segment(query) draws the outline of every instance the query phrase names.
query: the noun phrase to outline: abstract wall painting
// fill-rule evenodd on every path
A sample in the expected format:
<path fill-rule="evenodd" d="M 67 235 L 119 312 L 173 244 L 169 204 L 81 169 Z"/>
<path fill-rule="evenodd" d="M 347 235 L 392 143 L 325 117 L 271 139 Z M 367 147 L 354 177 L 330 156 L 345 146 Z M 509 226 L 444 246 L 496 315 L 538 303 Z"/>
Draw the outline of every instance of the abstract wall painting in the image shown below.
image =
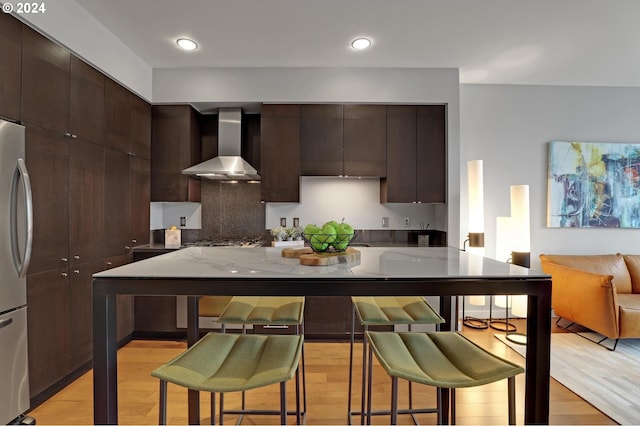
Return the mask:
<path fill-rule="evenodd" d="M 548 206 L 547 227 L 588 227 L 611 228 L 640 228 L 640 144 L 572 142 L 554 141 L 549 144 Z"/>

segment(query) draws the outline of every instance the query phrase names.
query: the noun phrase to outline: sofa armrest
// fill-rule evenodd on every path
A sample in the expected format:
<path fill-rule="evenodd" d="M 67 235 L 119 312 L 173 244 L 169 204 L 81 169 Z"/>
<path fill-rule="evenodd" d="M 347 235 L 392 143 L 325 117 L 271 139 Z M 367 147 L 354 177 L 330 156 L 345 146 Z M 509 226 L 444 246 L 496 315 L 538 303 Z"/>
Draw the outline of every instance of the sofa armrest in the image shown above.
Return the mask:
<path fill-rule="evenodd" d="M 612 282 L 613 276 L 596 274 L 551 263 L 543 262 L 543 271 L 552 275 L 552 306 L 556 315 L 586 327 L 612 339 L 618 338 L 619 334 L 618 317 L 618 309 L 615 288 Z"/>

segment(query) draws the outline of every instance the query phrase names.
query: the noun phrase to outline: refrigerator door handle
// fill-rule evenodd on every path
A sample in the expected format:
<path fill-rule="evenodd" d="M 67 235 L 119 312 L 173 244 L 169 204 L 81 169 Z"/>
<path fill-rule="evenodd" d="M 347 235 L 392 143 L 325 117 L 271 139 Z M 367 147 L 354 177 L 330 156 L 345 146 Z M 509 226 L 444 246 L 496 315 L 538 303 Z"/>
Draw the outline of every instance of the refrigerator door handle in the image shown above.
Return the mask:
<path fill-rule="evenodd" d="M 19 277 L 22 278 L 26 277 L 27 270 L 31 259 L 33 236 L 33 208 L 32 193 L 29 175 L 24 160 L 19 158 L 13 176 L 11 194 L 11 208 L 10 212 L 11 220 L 11 244 L 14 263 Z M 18 232 L 18 188 L 20 182 L 21 184 L 25 202 L 25 245 L 24 254 L 20 252 L 20 248 Z"/>
<path fill-rule="evenodd" d="M 8 326 L 13 322 L 13 318 L 8 318 L 0 320 L 0 329 L 1 329 Z"/>

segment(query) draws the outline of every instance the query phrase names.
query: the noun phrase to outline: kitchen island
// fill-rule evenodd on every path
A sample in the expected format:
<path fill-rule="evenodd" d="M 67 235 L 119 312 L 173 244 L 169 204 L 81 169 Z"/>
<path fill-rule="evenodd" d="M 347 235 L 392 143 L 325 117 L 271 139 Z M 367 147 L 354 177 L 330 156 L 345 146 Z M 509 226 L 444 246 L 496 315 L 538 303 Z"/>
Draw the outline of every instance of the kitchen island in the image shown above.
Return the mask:
<path fill-rule="evenodd" d="M 297 259 L 282 258 L 280 248 L 264 247 L 255 248 L 231 247 L 191 247 L 98 273 L 93 276 L 93 332 L 94 424 L 117 424 L 116 294 L 148 295 L 189 295 L 188 340 L 191 345 L 197 338 L 197 295 L 283 296 L 360 296 L 429 295 L 440 296 L 440 311 L 447 320 L 441 330 L 454 329 L 451 295 L 475 295 L 526 294 L 528 299 L 525 404 L 525 423 L 549 423 L 549 376 L 551 321 L 551 277 L 541 272 L 462 252 L 456 248 L 436 247 L 405 248 L 391 247 L 358 247 L 362 257 L 357 262 L 325 266 L 302 266 Z M 190 392 L 190 421 L 195 419 L 197 394 Z"/>

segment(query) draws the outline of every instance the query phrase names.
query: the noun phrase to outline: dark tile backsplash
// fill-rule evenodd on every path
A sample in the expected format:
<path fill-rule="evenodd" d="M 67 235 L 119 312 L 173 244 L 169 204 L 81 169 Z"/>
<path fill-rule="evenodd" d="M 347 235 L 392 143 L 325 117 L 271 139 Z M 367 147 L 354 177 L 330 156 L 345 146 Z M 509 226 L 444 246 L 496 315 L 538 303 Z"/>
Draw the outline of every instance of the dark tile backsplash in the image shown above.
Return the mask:
<path fill-rule="evenodd" d="M 265 230 L 265 204 L 261 203 L 260 184 L 239 183 L 234 184 L 203 180 L 201 189 L 202 217 L 202 225 L 201 238 L 214 240 L 219 239 L 238 239 L 262 237 L 266 239 L 270 232 Z"/>

